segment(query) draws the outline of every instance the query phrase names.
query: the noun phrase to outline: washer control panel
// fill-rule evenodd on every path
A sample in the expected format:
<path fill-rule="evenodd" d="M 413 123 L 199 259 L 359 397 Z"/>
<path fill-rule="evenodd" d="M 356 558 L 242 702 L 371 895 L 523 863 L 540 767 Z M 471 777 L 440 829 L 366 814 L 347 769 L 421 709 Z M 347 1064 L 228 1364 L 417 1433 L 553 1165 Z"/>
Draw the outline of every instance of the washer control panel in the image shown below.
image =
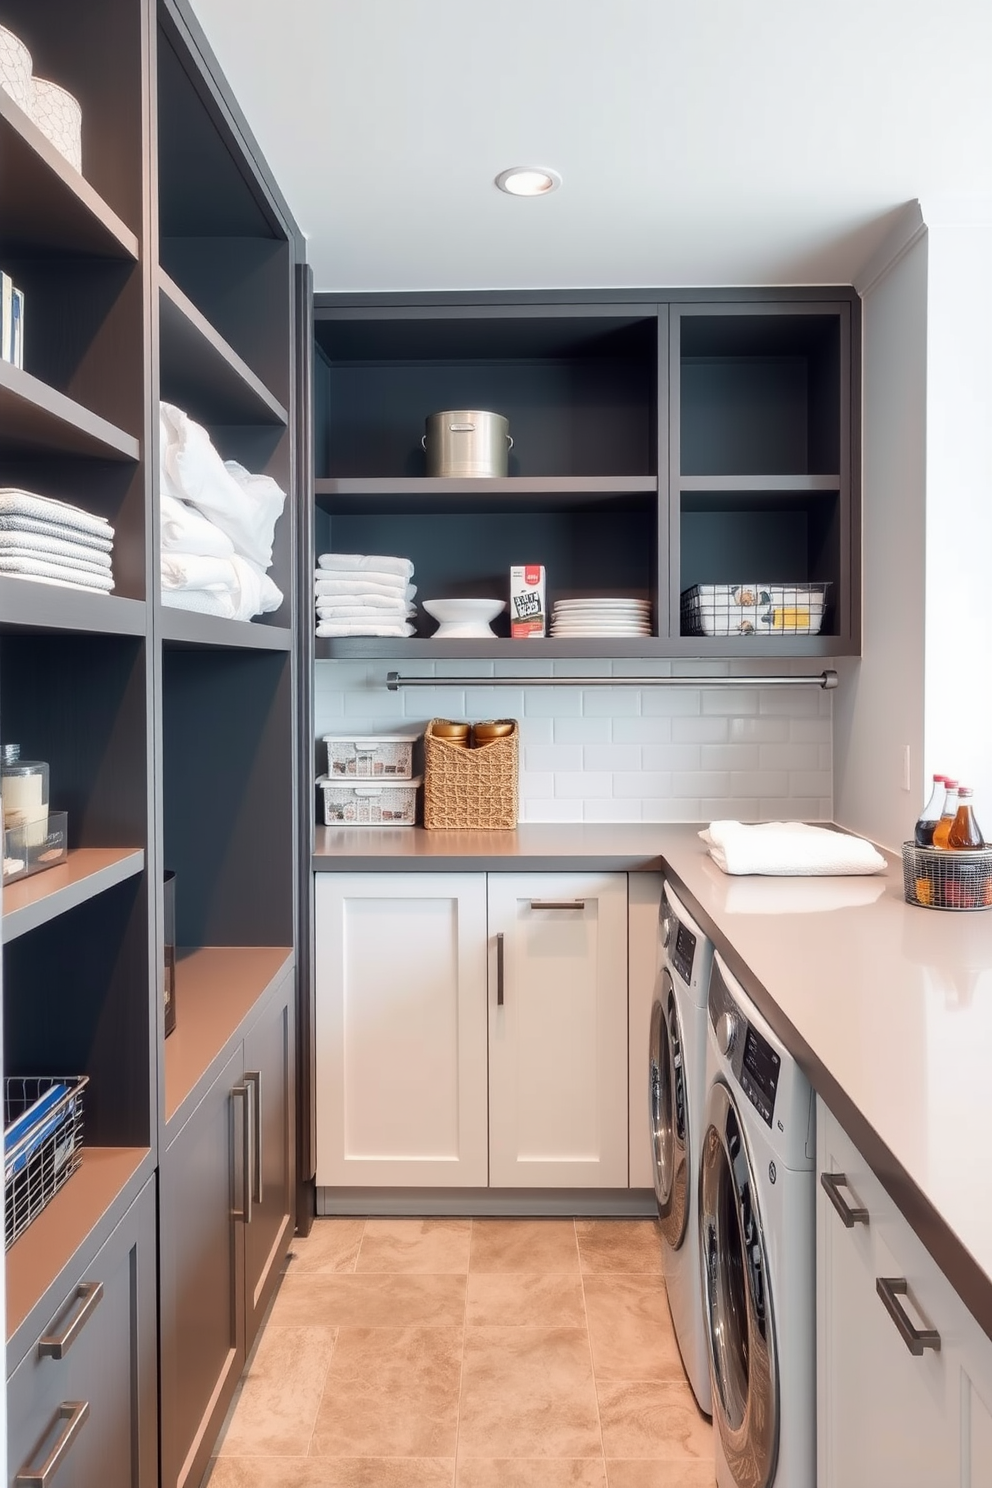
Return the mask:
<path fill-rule="evenodd" d="M 746 1033 L 744 1040 L 739 1079 L 741 1088 L 770 1128 L 772 1123 L 781 1062 L 779 1055 L 750 1023 L 745 1023 Z"/>
<path fill-rule="evenodd" d="M 671 965 L 685 984 L 691 986 L 693 964 L 696 946 L 696 935 L 677 919 L 674 922 L 677 927 L 674 943 L 669 952 Z"/>

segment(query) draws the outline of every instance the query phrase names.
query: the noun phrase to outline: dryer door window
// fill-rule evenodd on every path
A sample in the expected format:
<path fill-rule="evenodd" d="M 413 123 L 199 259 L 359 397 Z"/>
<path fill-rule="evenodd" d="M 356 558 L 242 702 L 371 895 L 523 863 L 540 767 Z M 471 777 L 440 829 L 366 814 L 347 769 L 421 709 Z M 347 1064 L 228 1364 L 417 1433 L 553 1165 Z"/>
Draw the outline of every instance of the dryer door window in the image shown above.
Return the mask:
<path fill-rule="evenodd" d="M 653 1160 L 654 1185 L 663 1236 L 672 1249 L 678 1249 L 684 1241 L 688 1216 L 689 1151 L 683 1041 L 678 1006 L 670 973 L 666 969 L 662 972 L 658 994 L 652 1009 L 649 1060 L 649 1113 Z"/>
<path fill-rule="evenodd" d="M 711 1089 L 707 1109 L 707 1127 L 702 1145 L 700 1187 L 700 1237 L 705 1320 L 714 1386 L 713 1415 L 735 1483 L 752 1488 L 764 1488 L 774 1480 L 778 1450 L 779 1400 L 775 1340 L 767 1271 L 767 1257 L 751 1163 L 736 1102 L 727 1086 L 718 1081 Z"/>

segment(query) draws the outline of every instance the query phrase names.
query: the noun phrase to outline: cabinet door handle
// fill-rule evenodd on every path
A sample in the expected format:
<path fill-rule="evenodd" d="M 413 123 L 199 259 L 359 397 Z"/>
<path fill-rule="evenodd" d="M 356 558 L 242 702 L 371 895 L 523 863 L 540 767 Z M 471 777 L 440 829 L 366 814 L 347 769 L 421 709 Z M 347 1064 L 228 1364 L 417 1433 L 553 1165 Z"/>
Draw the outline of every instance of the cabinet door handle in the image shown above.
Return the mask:
<path fill-rule="evenodd" d="M 820 1176 L 821 1185 L 846 1228 L 850 1229 L 856 1224 L 869 1225 L 869 1211 L 865 1207 L 848 1205 L 839 1190 L 843 1187 L 848 1187 L 845 1173 L 824 1173 Z"/>
<path fill-rule="evenodd" d="M 71 1401 L 60 1404 L 55 1420 L 65 1420 L 65 1424 L 45 1461 L 36 1470 L 26 1466 L 14 1478 L 14 1488 L 48 1488 L 89 1415 L 89 1403 L 85 1401 Z"/>
<path fill-rule="evenodd" d="M 502 1007 L 504 1003 L 504 934 L 500 931 L 496 936 L 497 993 L 497 1006 Z"/>
<path fill-rule="evenodd" d="M 262 1081 L 261 1072 L 257 1070 L 245 1072 L 245 1082 L 253 1087 L 254 1127 L 254 1197 L 256 1202 L 261 1204 L 263 1200 L 262 1151 Z"/>
<path fill-rule="evenodd" d="M 575 900 L 530 900 L 530 906 L 531 910 L 585 910 L 585 900 L 577 899 Z"/>
<path fill-rule="evenodd" d="M 940 1353 L 941 1343 L 939 1332 L 934 1329 L 917 1329 L 897 1299 L 908 1294 L 908 1283 L 906 1278 L 876 1278 L 876 1290 L 906 1346 L 914 1356 L 921 1356 L 926 1348 Z"/>
<path fill-rule="evenodd" d="M 87 1282 L 79 1285 L 71 1301 L 81 1303 L 68 1325 L 61 1334 L 56 1335 L 53 1331 L 56 1322 L 61 1314 L 57 1314 L 49 1325 L 49 1331 L 38 1340 L 38 1356 L 59 1359 L 64 1357 L 103 1297 L 104 1289 L 102 1282 Z"/>
<path fill-rule="evenodd" d="M 232 1095 L 241 1101 L 243 1106 L 242 1139 L 241 1150 L 243 1206 L 240 1211 L 235 1211 L 235 1217 L 243 1219 L 247 1225 L 252 1222 L 252 1202 L 253 1198 L 252 1175 L 253 1160 L 252 1155 L 253 1142 L 252 1119 L 252 1087 L 246 1083 L 233 1087 Z"/>

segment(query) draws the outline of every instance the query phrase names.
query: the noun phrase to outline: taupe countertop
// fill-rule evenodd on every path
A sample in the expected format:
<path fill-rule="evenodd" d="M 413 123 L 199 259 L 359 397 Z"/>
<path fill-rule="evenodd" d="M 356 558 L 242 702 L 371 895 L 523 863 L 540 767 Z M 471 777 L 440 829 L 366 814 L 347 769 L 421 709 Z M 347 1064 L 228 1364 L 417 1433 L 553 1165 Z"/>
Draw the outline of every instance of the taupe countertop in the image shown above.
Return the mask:
<path fill-rule="evenodd" d="M 319 828 L 314 859 L 315 871 L 667 871 L 734 971 L 859 1148 L 982 1327 L 992 1338 L 992 1169 L 982 1093 L 992 1074 L 992 914 L 930 911 L 905 904 L 900 860 L 887 853 L 888 873 L 870 877 L 798 878 L 728 877 L 709 859 L 695 825 L 529 824 L 508 832 L 427 832 L 420 829 Z"/>

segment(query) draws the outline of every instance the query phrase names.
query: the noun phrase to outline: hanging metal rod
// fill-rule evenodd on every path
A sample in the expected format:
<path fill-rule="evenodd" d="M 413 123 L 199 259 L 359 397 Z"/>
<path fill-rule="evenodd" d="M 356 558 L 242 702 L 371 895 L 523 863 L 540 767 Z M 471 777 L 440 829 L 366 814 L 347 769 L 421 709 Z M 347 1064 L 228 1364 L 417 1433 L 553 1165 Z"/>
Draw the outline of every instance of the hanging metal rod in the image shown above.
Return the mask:
<path fill-rule="evenodd" d="M 747 687 L 778 687 L 817 686 L 827 691 L 838 686 L 838 674 L 829 668 L 819 674 L 808 675 L 682 676 L 522 676 L 413 676 L 405 677 L 394 671 L 387 672 L 386 683 L 387 689 L 394 692 L 402 688 L 467 686 L 478 687 L 554 687 L 559 686 L 600 687 Z"/>

